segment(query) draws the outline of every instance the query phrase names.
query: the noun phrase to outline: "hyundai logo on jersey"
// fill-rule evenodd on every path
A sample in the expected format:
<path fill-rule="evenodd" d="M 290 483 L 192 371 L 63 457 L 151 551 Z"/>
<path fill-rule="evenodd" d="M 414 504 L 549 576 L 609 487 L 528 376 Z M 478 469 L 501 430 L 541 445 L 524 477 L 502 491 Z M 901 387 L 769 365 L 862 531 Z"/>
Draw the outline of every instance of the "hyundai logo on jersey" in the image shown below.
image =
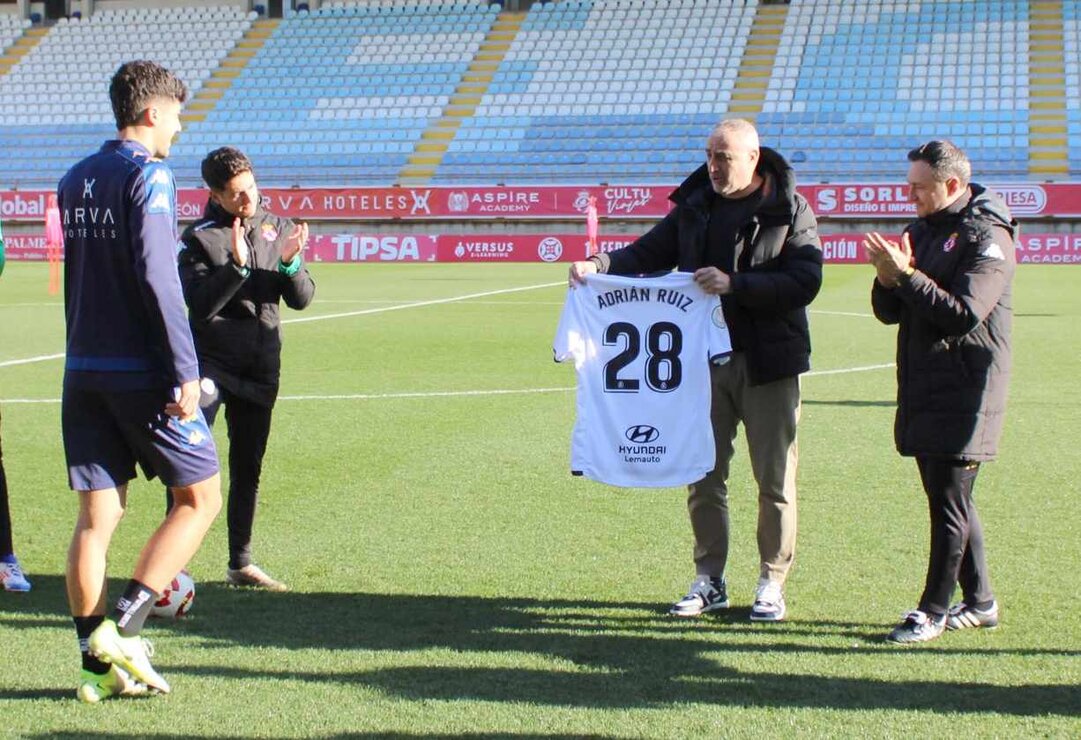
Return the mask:
<path fill-rule="evenodd" d="M 625 436 L 630 442 L 638 444 L 647 444 L 655 441 L 660 437 L 660 432 L 654 427 L 647 425 L 637 425 L 626 428 Z"/>

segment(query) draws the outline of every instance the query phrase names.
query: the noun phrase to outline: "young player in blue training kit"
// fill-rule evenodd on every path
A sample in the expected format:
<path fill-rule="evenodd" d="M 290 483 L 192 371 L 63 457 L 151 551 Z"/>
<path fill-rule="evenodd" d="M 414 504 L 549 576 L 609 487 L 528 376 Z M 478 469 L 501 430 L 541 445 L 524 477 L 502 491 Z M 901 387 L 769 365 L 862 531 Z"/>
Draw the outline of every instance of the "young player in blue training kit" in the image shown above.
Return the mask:
<path fill-rule="evenodd" d="M 124 63 L 112 78 L 109 91 L 119 136 L 70 169 L 59 184 L 58 198 L 64 232 L 67 347 L 62 404 L 63 439 L 71 488 L 79 493 L 79 514 L 68 555 L 67 592 L 82 653 L 83 673 L 77 696 L 91 703 L 111 696 L 170 691 L 167 681 L 151 666 L 146 642 L 138 635 L 158 594 L 193 556 L 222 505 L 216 448 L 199 406 L 199 370 L 177 271 L 176 246 L 178 238 L 175 185 L 171 171 L 163 162 L 180 127 L 179 114 L 188 91 L 180 80 L 152 61 Z M 106 559 L 111 538 L 125 510 L 128 483 L 136 474 L 136 462 L 149 477 L 159 476 L 172 492 L 174 506 L 143 548 L 130 581 L 110 614 L 106 616 Z"/>

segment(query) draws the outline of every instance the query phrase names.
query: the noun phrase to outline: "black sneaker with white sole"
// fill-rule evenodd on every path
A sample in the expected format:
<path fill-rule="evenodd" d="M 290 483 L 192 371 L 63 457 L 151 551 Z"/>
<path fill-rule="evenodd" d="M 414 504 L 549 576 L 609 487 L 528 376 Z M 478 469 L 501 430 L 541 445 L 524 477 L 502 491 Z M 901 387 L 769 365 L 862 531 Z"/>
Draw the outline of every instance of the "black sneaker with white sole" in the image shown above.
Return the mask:
<path fill-rule="evenodd" d="M 904 615 L 902 622 L 887 635 L 886 641 L 897 644 L 906 644 L 930 641 L 942 635 L 945 630 L 946 620 L 945 616 L 937 619 L 933 618 L 928 614 L 919 610 L 913 610 Z"/>
<path fill-rule="evenodd" d="M 672 615 L 683 617 L 693 617 L 709 611 L 728 608 L 729 604 L 727 593 L 726 583 L 723 577 L 698 576 L 692 584 L 687 594 L 673 605 L 668 612 Z"/>

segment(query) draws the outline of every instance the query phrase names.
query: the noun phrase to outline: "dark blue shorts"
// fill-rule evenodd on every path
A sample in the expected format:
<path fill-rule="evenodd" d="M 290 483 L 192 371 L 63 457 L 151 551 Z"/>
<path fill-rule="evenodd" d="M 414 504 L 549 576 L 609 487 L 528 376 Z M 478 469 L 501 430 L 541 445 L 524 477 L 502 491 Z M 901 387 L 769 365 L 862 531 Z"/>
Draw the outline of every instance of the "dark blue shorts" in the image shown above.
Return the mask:
<path fill-rule="evenodd" d="M 191 485 L 209 478 L 219 471 L 217 450 L 201 409 L 192 420 L 182 422 L 166 414 L 164 408 L 172 399 L 172 390 L 162 389 L 117 392 L 86 389 L 65 385 L 62 401 L 62 431 L 71 489 L 79 491 L 98 490 L 121 486 L 136 476 L 136 462 L 148 478 L 159 477 L 166 486 L 175 487 Z"/>

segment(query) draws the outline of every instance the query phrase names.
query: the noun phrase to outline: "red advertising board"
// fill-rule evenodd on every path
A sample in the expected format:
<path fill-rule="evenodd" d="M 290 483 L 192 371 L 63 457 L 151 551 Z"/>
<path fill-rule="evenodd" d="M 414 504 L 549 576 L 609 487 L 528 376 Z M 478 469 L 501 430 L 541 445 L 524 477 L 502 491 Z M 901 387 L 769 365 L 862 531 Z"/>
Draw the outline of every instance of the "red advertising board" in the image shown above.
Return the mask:
<path fill-rule="evenodd" d="M 264 206 L 276 213 L 298 219 L 351 221 L 414 220 L 555 219 L 584 221 L 591 195 L 596 197 L 599 219 L 659 219 L 669 212 L 671 185 L 620 185 L 616 186 L 424 187 L 264 189 Z M 820 218 L 913 219 L 914 209 L 907 199 L 907 185 L 902 183 L 807 185 L 799 188 Z M 1016 217 L 1081 217 L 1081 183 L 1016 183 L 991 186 L 1006 199 Z M 0 191 L 0 219 L 16 221 L 44 221 L 48 191 Z M 200 217 L 206 201 L 205 189 L 181 189 L 178 194 L 178 213 L 181 220 L 189 221 Z"/>
<path fill-rule="evenodd" d="M 599 216 L 611 218 L 657 218 L 667 213 L 670 187 L 635 186 L 579 187 L 524 186 L 520 187 L 429 187 L 286 189 L 263 189 L 264 207 L 275 213 L 304 220 L 440 220 L 585 218 L 591 194 L 597 196 Z M 201 213 L 207 197 L 203 190 L 180 190 L 178 196 L 178 210 L 181 219 L 196 219 Z"/>
<path fill-rule="evenodd" d="M 354 233 L 315 236 L 308 249 L 308 259 L 312 261 L 341 262 L 567 262 L 586 258 L 588 248 L 586 234 L 496 235 L 370 235 Z M 1081 264 L 1081 234 L 1023 234 L 1017 246 L 1018 263 Z M 864 234 L 856 232 L 821 234 L 824 261 L 830 264 L 866 263 L 862 244 Z M 625 235 L 600 235 L 599 240 L 600 251 L 610 251 L 629 245 L 636 237 Z M 900 239 L 899 232 L 884 235 L 896 241 Z"/>
<path fill-rule="evenodd" d="M 908 187 L 904 184 L 830 184 L 799 187 L 799 191 L 806 197 L 818 218 L 858 218 L 871 220 L 896 218 L 915 219 L 914 205 L 908 202 Z M 988 186 L 1005 200 L 1014 216 L 1020 218 L 1045 217 L 1081 217 L 1081 183 L 1014 183 Z"/>
<path fill-rule="evenodd" d="M 514 262 L 567 262 L 586 258 L 588 246 L 586 234 L 484 235 L 372 234 L 341 232 L 342 233 L 312 235 L 305 257 L 312 262 L 462 262 L 485 263 Z M 1053 234 L 1022 234 L 1017 249 L 1018 263 L 1053 264 L 1081 264 L 1081 233 Z M 863 233 L 847 232 L 821 235 L 824 261 L 831 264 L 866 263 L 862 245 Z M 5 239 L 7 260 L 47 260 L 45 235 L 9 234 Z M 598 239 L 601 251 L 613 251 L 631 243 L 635 237 L 626 235 L 600 235 Z M 892 240 L 899 240 L 899 233 L 884 234 Z"/>
<path fill-rule="evenodd" d="M 46 261 L 48 257 L 45 233 L 32 235 L 20 234 L 6 234 L 4 238 L 5 252 L 6 259 L 12 261 Z"/>
<path fill-rule="evenodd" d="M 38 221 L 44 223 L 46 214 L 47 199 L 51 191 L 6 191 L 0 190 L 0 220 L 7 221 Z"/>
<path fill-rule="evenodd" d="M 552 234 L 532 235 L 401 235 L 346 233 L 318 235 L 312 239 L 307 250 L 307 258 L 314 262 L 462 262 L 485 263 L 514 262 L 567 262 L 586 258 L 587 250 L 585 235 Z"/>
<path fill-rule="evenodd" d="M 1053 234 L 1033 234 L 1029 235 L 1022 233 L 1017 249 L 1017 259 L 1018 263 L 1035 264 L 1081 264 L 1081 233 Z"/>
<path fill-rule="evenodd" d="M 1017 244 L 1016 257 L 1019 264 L 1081 264 L 1081 233 L 1053 234 L 1022 234 Z M 863 263 L 867 261 L 862 249 L 862 241 L 865 236 L 861 233 L 836 233 L 821 236 L 824 260 L 832 264 Z M 901 234 L 883 234 L 888 239 L 899 241 Z"/>

